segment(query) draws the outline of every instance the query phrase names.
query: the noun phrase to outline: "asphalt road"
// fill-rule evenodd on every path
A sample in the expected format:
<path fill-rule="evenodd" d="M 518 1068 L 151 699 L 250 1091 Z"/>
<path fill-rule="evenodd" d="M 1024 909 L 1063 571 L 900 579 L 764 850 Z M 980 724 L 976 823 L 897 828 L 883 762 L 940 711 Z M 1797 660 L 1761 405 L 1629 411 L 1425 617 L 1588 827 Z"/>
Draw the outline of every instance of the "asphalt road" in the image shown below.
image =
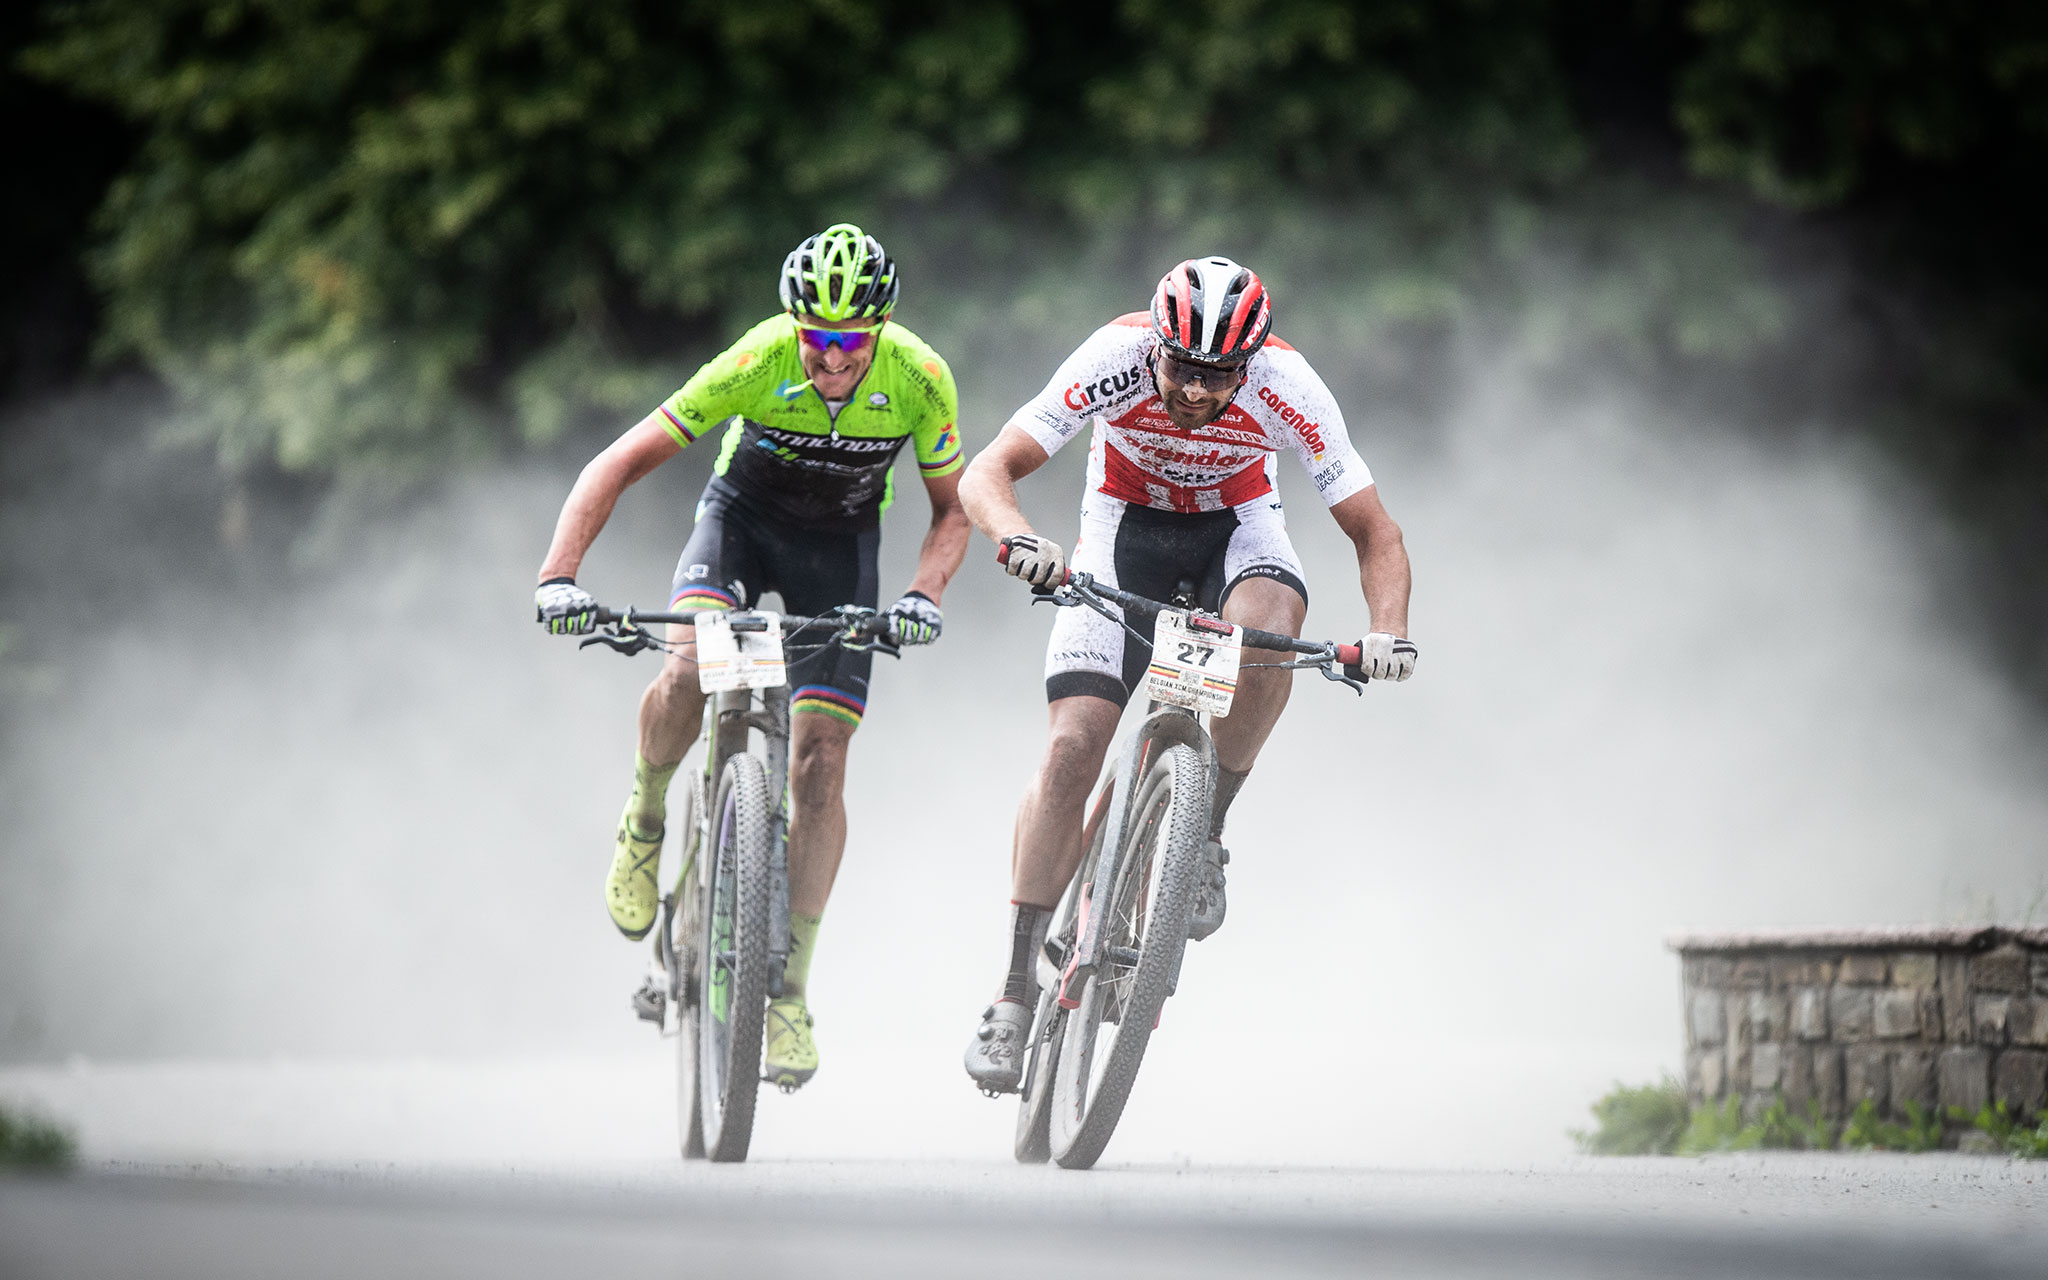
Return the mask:
<path fill-rule="evenodd" d="M 995 1164 L 758 1161 L 741 1166 L 669 1165 L 497 1176 L 415 1169 L 187 1169 L 102 1166 L 65 1178 L 0 1178 L 0 1274 L 15 1280 L 73 1277 L 234 1280 L 239 1277 L 576 1276 L 836 1277 L 1207 1276 L 1624 1277 L 2048 1277 L 2048 1166 L 1962 1156 L 1799 1156 L 1774 1154 L 1690 1160 L 1577 1160 L 1511 1172 L 1109 1166 L 1087 1174 Z"/>

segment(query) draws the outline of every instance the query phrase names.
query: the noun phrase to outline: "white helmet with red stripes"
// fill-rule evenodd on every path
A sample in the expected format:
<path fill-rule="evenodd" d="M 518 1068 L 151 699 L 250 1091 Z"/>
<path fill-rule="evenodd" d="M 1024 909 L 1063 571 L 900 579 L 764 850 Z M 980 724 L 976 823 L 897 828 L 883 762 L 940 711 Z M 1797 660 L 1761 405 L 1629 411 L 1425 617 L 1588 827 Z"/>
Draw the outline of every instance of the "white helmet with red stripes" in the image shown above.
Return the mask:
<path fill-rule="evenodd" d="M 1270 302 L 1264 286 L 1254 273 L 1226 257 L 1212 257 L 1179 263 L 1162 278 L 1155 293 L 1150 313 L 1152 330 L 1170 354 L 1177 358 L 1211 364 L 1238 365 L 1252 358 L 1271 332 Z"/>

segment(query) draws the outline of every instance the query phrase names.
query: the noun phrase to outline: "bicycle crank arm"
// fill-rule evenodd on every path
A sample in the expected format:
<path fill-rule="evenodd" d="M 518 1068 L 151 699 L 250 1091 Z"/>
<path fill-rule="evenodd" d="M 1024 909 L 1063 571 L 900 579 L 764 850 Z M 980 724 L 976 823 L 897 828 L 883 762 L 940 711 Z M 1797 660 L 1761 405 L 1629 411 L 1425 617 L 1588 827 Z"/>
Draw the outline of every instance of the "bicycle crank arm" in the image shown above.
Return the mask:
<path fill-rule="evenodd" d="M 1079 1007 L 1082 993 L 1087 983 L 1094 975 L 1096 966 L 1074 963 L 1069 966 L 1064 975 L 1057 1000 L 1059 1007 L 1072 1012 Z"/>
<path fill-rule="evenodd" d="M 1083 951 L 1078 945 L 1068 957 L 1058 990 L 1057 1004 L 1062 1008 L 1070 1011 L 1079 1007 L 1081 993 L 1095 968 L 1093 963 L 1082 963 Z M 1089 935 L 1093 882 L 1082 885 L 1078 908 L 1077 935 L 1085 940 Z"/>

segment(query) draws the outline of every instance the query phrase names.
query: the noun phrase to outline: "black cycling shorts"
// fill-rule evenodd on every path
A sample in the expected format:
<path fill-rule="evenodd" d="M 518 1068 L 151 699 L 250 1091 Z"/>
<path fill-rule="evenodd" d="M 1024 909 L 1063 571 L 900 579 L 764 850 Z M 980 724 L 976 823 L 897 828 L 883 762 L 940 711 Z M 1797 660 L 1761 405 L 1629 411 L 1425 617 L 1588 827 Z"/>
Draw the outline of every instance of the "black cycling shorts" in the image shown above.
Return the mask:
<path fill-rule="evenodd" d="M 802 525 L 765 512 L 722 478 L 713 477 L 698 504 L 695 527 L 679 559 L 672 585 L 670 611 L 754 608 L 765 592 L 779 593 L 785 613 L 815 616 L 846 604 L 878 606 L 879 516 L 828 525 Z M 789 667 L 792 713 L 811 712 L 829 715 L 857 727 L 865 710 L 873 654 L 832 645 L 793 658 Z"/>
<path fill-rule="evenodd" d="M 1169 601 L 1182 581 L 1193 583 L 1196 606 L 1218 612 L 1238 584 L 1254 576 L 1277 580 L 1308 600 L 1301 565 L 1286 533 L 1280 502 L 1271 494 L 1217 512 L 1179 513 L 1135 505 L 1095 492 L 1088 495 L 1081 513 L 1081 534 L 1074 551 L 1072 568 L 1092 574 L 1099 582 L 1154 600 Z M 1141 684 L 1150 659 L 1151 622 L 1134 614 L 1125 619 L 1144 641 L 1087 608 L 1058 609 L 1048 647 L 1045 675 L 1048 702 L 1079 694 L 1100 697 L 1122 706 Z"/>

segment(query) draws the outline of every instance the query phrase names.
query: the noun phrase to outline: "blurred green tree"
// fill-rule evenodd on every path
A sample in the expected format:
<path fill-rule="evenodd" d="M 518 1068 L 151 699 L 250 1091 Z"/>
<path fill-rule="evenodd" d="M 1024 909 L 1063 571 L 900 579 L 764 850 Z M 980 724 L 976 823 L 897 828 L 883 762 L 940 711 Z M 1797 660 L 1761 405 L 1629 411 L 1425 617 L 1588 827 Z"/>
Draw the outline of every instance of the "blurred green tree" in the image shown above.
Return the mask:
<path fill-rule="evenodd" d="M 215 442 L 230 465 L 269 459 L 291 470 L 416 466 L 513 437 L 548 439 L 584 404 L 637 413 L 675 369 L 649 356 L 730 327 L 772 306 L 771 266 L 805 232 L 838 217 L 919 219 L 935 248 L 987 254 L 1035 236 L 1057 242 L 1160 224 L 1275 238 L 1285 205 L 1389 194 L 1447 244 L 1489 193 L 1563 181 L 1586 154 L 1545 26 L 1546 7 L 1484 0 L 1358 5 L 1320 0 L 1138 0 L 1086 10 L 1024 0 L 962 2 L 517 0 L 423 6 L 380 0 L 79 0 L 49 6 L 49 34 L 24 60 L 31 72 L 119 110 L 142 134 L 134 161 L 107 193 L 90 268 L 107 301 L 101 349 L 137 354 L 183 392 L 187 429 Z"/>

